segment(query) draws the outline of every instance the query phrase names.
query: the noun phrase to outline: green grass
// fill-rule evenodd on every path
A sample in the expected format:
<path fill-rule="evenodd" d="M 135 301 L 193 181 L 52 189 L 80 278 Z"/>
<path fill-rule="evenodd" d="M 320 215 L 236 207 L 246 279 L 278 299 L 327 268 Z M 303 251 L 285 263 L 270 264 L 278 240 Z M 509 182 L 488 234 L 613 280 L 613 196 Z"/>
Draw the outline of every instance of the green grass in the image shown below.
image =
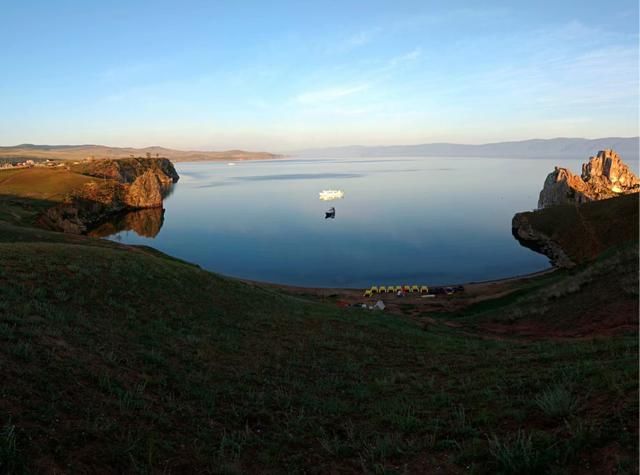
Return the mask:
<path fill-rule="evenodd" d="M 18 473 L 24 471 L 24 463 L 19 452 L 18 451 L 16 441 L 16 430 L 15 425 L 11 424 L 11 420 L 10 420 L 0 428 L 0 473 Z"/>
<path fill-rule="evenodd" d="M 505 330 L 510 326 L 515 329 L 528 325 L 531 332 L 537 331 L 542 336 L 573 336 L 605 334 L 618 328 L 626 328 L 631 331 L 636 328 L 638 308 L 638 241 L 609 249 L 590 263 L 581 265 L 571 270 L 561 270 L 529 280 L 507 295 L 470 305 L 456 315 L 438 315 L 439 318 L 454 318 L 469 328 L 486 329 L 490 325 L 499 325 Z"/>
<path fill-rule="evenodd" d="M 518 475 L 533 475 L 545 472 L 548 468 L 549 462 L 544 459 L 544 452 L 535 446 L 531 434 L 526 435 L 524 431 L 518 430 L 514 436 L 506 440 L 500 440 L 497 436 L 493 436 L 490 440 L 490 450 L 497 463 L 497 469 L 498 473 Z"/>
<path fill-rule="evenodd" d="M 568 388 L 559 384 L 544 390 L 535 400 L 536 404 L 543 412 L 547 416 L 552 418 L 567 417 L 571 415 L 575 410 L 577 406 L 577 400 Z"/>
<path fill-rule="evenodd" d="M 33 226 L 36 222 L 38 217 L 47 209 L 62 201 L 71 193 L 86 183 L 95 179 L 75 173 L 62 168 L 28 168 L 26 169 L 0 169 L 0 222 L 11 223 L 24 226 Z"/>
<path fill-rule="evenodd" d="M 325 306 L 223 278 L 151 250 L 127 247 L 104 241 L 0 224 L 0 379 L 11 382 L 0 389 L 0 421 L 9 421 L 13 434 L 2 443 L 9 460 L 25 460 L 29 471 L 70 471 L 255 473 L 312 472 L 428 473 L 436 466 L 455 472 L 470 467 L 477 473 L 580 470 L 590 453 L 614 445 L 621 462 L 634 464 L 637 442 L 637 340 L 635 334 L 582 341 L 500 341 L 435 324 L 426 332 L 412 322 L 389 315 Z M 569 404 L 553 391 L 559 381 L 579 381 L 580 404 Z M 558 278 L 545 276 L 531 284 L 530 292 L 542 292 Z M 482 316 L 469 314 L 464 318 L 486 318 L 500 307 L 483 307 Z"/>
<path fill-rule="evenodd" d="M 630 241 L 638 241 L 639 217 L 639 194 L 635 193 L 610 199 L 585 203 L 579 206 L 571 205 L 555 206 L 532 212 L 523 213 L 527 217 L 533 228 L 545 234 L 558 243 L 571 259 L 577 263 L 582 263 L 593 259 L 611 247 L 622 245 Z"/>
<path fill-rule="evenodd" d="M 84 184 L 94 180 L 93 178 L 72 172 L 64 168 L 51 168 L 38 167 L 34 168 L 18 169 L 14 170 L 10 169 L 0 170 L 0 194 L 3 195 L 52 201 L 59 201 L 65 198 L 68 193 L 80 187 Z"/>

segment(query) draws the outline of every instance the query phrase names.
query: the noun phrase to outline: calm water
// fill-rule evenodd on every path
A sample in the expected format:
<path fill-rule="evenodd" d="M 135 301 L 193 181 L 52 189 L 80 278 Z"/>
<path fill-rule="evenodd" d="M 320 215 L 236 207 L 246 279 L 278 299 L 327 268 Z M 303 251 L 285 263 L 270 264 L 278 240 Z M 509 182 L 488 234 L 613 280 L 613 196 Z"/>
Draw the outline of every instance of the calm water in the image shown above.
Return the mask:
<path fill-rule="evenodd" d="M 160 216 L 125 220 L 147 238 L 132 230 L 122 231 L 110 237 L 127 243 L 149 245 L 218 273 L 256 280 L 307 286 L 365 287 L 374 284 L 445 284 L 497 278 L 542 270 L 549 266 L 547 258 L 521 246 L 511 235 L 511 218 L 515 212 L 534 208 L 545 177 L 558 160 L 459 158 L 385 158 L 381 159 L 292 159 L 273 161 L 239 162 L 234 167 L 223 163 L 179 163 L 176 168 L 181 177 L 173 192 L 165 201 L 166 213 L 161 227 Z M 327 188 L 344 190 L 344 199 L 328 202 L 319 201 L 318 192 Z M 324 211 L 333 206 L 336 210 L 336 219 L 324 219 Z M 561 162 L 579 173 L 580 160 Z"/>

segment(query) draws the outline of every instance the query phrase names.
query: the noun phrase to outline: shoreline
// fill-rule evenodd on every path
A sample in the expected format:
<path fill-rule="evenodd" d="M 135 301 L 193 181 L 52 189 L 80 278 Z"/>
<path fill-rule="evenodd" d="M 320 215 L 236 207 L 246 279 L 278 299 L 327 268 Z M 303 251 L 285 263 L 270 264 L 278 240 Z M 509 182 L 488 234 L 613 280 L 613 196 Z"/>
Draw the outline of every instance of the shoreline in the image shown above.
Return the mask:
<path fill-rule="evenodd" d="M 532 280 L 559 271 L 559 267 L 553 266 L 545 270 L 497 279 L 439 286 L 444 287 L 462 285 L 465 290 L 451 294 L 429 294 L 435 296 L 430 298 L 423 298 L 423 294 L 408 293 L 400 297 L 393 293 L 375 294 L 370 297 L 364 297 L 364 289 L 307 287 L 271 283 L 234 278 L 241 282 L 261 288 L 279 291 L 289 295 L 320 301 L 324 303 L 334 303 L 340 307 L 356 307 L 364 305 L 371 306 L 379 300 L 383 301 L 385 305 L 384 313 L 412 317 L 419 317 L 425 312 L 441 312 L 454 313 L 474 304 L 484 301 L 502 297 L 517 290 L 527 283 Z"/>
<path fill-rule="evenodd" d="M 231 276 L 224 276 L 226 277 L 238 280 L 248 284 L 272 287 L 284 288 L 299 291 L 309 290 L 320 291 L 325 291 L 362 292 L 367 288 L 353 287 L 324 287 L 304 286 L 289 284 L 283 284 L 265 281 L 262 281 Z M 493 279 L 455 283 L 432 285 L 427 287 L 444 287 L 467 286 L 500 283 L 532 278 L 552 273 L 561 268 L 553 265 L 546 269 L 529 273 L 519 274 L 512 276 Z"/>

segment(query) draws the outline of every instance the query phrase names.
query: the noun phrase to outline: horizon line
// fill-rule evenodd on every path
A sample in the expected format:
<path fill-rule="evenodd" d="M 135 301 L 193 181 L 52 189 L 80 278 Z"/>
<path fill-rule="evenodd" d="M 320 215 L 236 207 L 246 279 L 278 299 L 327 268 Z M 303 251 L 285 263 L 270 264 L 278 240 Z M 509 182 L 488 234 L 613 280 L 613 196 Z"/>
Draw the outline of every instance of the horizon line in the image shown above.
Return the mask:
<path fill-rule="evenodd" d="M 545 142 L 560 140 L 580 140 L 591 141 L 607 139 L 635 139 L 640 140 L 640 135 L 633 136 L 608 136 L 591 138 L 583 137 L 574 137 L 560 136 L 549 138 L 538 138 L 538 137 L 514 140 L 509 140 L 475 143 L 453 142 L 446 142 L 442 141 L 436 142 L 402 143 L 384 145 L 380 144 L 365 145 L 361 144 L 335 145 L 307 147 L 290 150 L 285 150 L 278 152 L 268 152 L 265 150 L 256 151 L 235 147 L 224 149 L 213 149 L 177 148 L 161 145 L 150 145 L 139 147 L 124 145 L 126 146 L 116 146 L 93 143 L 77 144 L 54 144 L 50 143 L 46 144 L 38 144 L 25 142 L 14 145 L 0 145 L 0 148 L 18 148 L 27 146 L 32 147 L 101 147 L 117 149 L 129 149 L 142 150 L 152 148 L 161 148 L 178 151 L 187 152 L 230 152 L 235 151 L 259 153 L 261 152 L 268 153 L 298 152 L 321 149 L 329 149 L 352 148 L 358 147 L 363 148 L 411 147 L 416 146 L 439 145 L 474 146 L 481 146 L 513 143 L 534 142 L 532 141 Z"/>

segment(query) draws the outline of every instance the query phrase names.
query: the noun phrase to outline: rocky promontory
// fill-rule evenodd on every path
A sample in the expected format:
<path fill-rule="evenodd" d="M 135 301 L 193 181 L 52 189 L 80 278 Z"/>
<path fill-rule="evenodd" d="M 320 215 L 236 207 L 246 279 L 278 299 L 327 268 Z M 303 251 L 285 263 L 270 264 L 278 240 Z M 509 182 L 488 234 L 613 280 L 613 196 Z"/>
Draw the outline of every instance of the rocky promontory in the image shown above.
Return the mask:
<path fill-rule="evenodd" d="M 86 160 L 68 166 L 71 172 L 95 178 L 69 194 L 63 202 L 45 211 L 40 219 L 40 223 L 48 228 L 69 233 L 82 234 L 104 221 L 107 217 L 127 211 L 152 208 L 162 208 L 163 200 L 179 177 L 172 163 L 167 158 L 130 158 L 126 159 Z"/>
<path fill-rule="evenodd" d="M 574 174 L 567 168 L 557 167 L 547 177 L 539 197 L 538 208 L 545 208 L 551 206 L 566 204 L 578 204 L 590 201 L 595 201 L 610 198 L 621 195 L 640 191 L 640 181 L 637 177 L 622 160 L 615 151 L 609 149 L 598 152 L 596 156 L 592 156 L 587 163 L 582 165 L 582 172 L 580 176 Z"/>
<path fill-rule="evenodd" d="M 566 268 L 593 258 L 611 246 L 620 244 L 637 237 L 637 206 L 640 181 L 614 150 L 603 150 L 583 165 L 580 177 L 565 168 L 557 167 L 546 179 L 540 193 L 537 211 L 517 213 L 512 220 L 512 234 L 523 245 L 549 257 L 553 265 Z"/>

